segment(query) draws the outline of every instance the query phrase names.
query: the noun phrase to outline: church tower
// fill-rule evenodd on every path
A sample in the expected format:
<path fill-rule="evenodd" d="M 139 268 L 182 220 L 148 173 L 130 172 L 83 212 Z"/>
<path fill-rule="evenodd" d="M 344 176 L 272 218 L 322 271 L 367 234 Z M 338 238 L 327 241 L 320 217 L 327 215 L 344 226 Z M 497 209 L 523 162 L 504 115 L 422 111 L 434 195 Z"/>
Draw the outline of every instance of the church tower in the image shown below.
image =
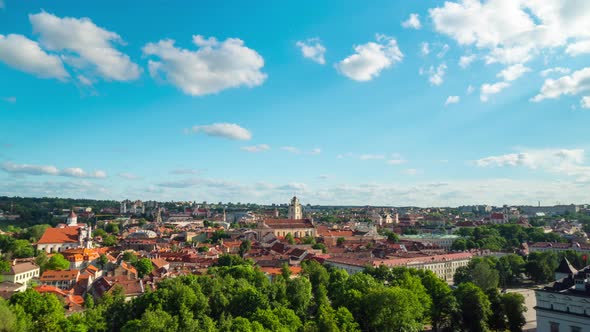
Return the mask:
<path fill-rule="evenodd" d="M 73 208 L 72 208 L 70 213 L 68 217 L 67 218 L 67 222 L 66 222 L 68 226 L 77 226 L 77 216 L 73 210 Z"/>
<path fill-rule="evenodd" d="M 295 220 L 303 219 L 302 207 L 297 197 L 295 195 L 291 200 L 291 201 L 288 212 L 288 219 Z"/>

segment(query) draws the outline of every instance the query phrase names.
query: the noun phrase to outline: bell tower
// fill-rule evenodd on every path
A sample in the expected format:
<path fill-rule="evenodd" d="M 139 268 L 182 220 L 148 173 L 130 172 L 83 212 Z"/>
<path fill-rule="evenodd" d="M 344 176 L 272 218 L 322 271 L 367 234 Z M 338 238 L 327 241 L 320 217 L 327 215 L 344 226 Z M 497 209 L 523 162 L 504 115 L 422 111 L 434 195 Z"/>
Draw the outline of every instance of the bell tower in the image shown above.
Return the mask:
<path fill-rule="evenodd" d="M 288 212 L 288 219 L 295 220 L 303 219 L 302 207 L 297 197 L 295 196 L 292 197 Z"/>

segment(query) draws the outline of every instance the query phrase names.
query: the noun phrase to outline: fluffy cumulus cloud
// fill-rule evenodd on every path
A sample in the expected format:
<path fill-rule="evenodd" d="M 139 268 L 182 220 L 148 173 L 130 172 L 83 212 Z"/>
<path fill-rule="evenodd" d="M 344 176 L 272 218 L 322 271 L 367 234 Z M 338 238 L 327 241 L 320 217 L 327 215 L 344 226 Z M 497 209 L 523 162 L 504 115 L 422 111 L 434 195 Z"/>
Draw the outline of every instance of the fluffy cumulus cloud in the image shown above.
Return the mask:
<path fill-rule="evenodd" d="M 552 67 L 554 68 L 549 68 L 544 70 L 540 72 L 540 74 L 542 77 L 546 77 L 551 75 L 554 74 L 568 74 L 572 71 L 568 68 L 560 67 Z"/>
<path fill-rule="evenodd" d="M 325 64 L 325 59 L 324 54 L 325 56 L 326 48 L 322 44 L 320 38 L 312 38 L 305 41 L 297 41 L 295 46 L 299 47 L 304 57 L 310 59 L 315 62 L 321 64 Z"/>
<path fill-rule="evenodd" d="M 402 27 L 406 28 L 419 29 L 422 27 L 419 17 L 419 14 L 413 13 L 408 17 L 408 19 L 402 22 Z"/>
<path fill-rule="evenodd" d="M 589 40 L 585 40 L 573 43 L 567 46 L 566 51 L 565 51 L 568 55 L 575 56 L 586 54 L 590 54 L 590 38 Z"/>
<path fill-rule="evenodd" d="M 250 131 L 236 124 L 230 123 L 215 123 L 210 125 L 200 125 L 194 126 L 187 132 L 198 133 L 203 133 L 208 136 L 221 137 L 230 139 L 235 140 L 249 140 L 253 137 Z"/>
<path fill-rule="evenodd" d="M 461 56 L 459 60 L 459 66 L 464 69 L 469 67 L 471 64 L 476 58 L 476 56 L 474 55 L 464 55 L 466 56 Z"/>
<path fill-rule="evenodd" d="M 403 54 L 398 46 L 397 42 L 394 38 L 379 34 L 376 37 L 376 42 L 370 42 L 360 45 L 354 47 L 355 53 L 344 59 L 335 65 L 338 71 L 349 78 L 358 81 L 369 81 L 378 76 L 385 69 L 389 68 L 396 63 L 401 62 L 403 58 Z"/>
<path fill-rule="evenodd" d="M 430 46 L 428 42 L 422 42 L 420 46 L 420 53 L 425 56 L 429 54 L 430 52 Z"/>
<path fill-rule="evenodd" d="M 546 79 L 538 95 L 532 98 L 532 101 L 537 102 L 547 99 L 554 99 L 558 98 L 562 95 L 576 95 L 585 92 L 590 91 L 590 67 L 587 67 L 574 72 L 570 75 L 564 76 L 558 79 Z"/>
<path fill-rule="evenodd" d="M 580 102 L 582 108 L 586 109 L 590 109 L 590 96 L 583 96 Z"/>
<path fill-rule="evenodd" d="M 527 67 L 522 64 L 516 64 L 506 68 L 499 73 L 498 72 L 497 77 L 502 78 L 506 81 L 511 81 L 515 80 L 519 78 L 527 72 L 531 71 L 531 69 Z"/>
<path fill-rule="evenodd" d="M 70 168 L 58 169 L 56 166 L 46 165 L 18 164 L 10 162 L 4 162 L 0 168 L 5 172 L 14 174 L 35 175 L 63 176 L 67 177 L 86 178 L 106 178 L 107 174 L 103 171 L 99 170 L 98 171 L 88 172 L 80 168 Z"/>
<path fill-rule="evenodd" d="M 581 181 L 586 181 L 590 179 L 590 166 L 585 166 L 585 151 L 582 149 L 530 149 L 503 155 L 486 157 L 475 161 L 476 165 L 482 167 L 515 167 L 519 166 L 531 169 L 537 169 L 557 174 L 561 174 L 574 177 Z"/>
<path fill-rule="evenodd" d="M 446 106 L 450 104 L 455 104 L 459 102 L 460 101 L 460 97 L 458 96 L 448 96 L 448 97 L 445 102 L 445 106 Z"/>
<path fill-rule="evenodd" d="M 11 67 L 34 75 L 41 78 L 53 78 L 64 81 L 70 76 L 65 69 L 62 60 L 56 55 L 49 54 L 42 49 L 37 42 L 33 41 L 22 35 L 12 34 L 5 36 L 0 34 L 0 61 Z"/>
<path fill-rule="evenodd" d="M 430 84 L 437 86 L 440 86 L 444 81 L 444 76 L 446 72 L 447 67 L 446 64 L 441 64 L 435 68 L 434 66 L 430 66 L 429 70 L 420 69 L 419 74 L 422 75 L 426 74 L 429 76 L 429 80 Z"/>
<path fill-rule="evenodd" d="M 587 25 L 587 19 L 590 14 L 590 2 L 578 0 L 545 0 L 541 1 L 523 0 L 462 0 L 458 1 L 447 1 L 440 7 L 434 8 L 429 11 L 436 31 L 449 36 L 462 45 L 474 46 L 482 50 L 487 50 L 486 62 L 490 63 L 497 62 L 508 64 L 523 63 L 531 59 L 543 50 L 569 45 L 570 53 L 575 53 L 579 50 L 584 50 L 583 41 L 590 38 L 590 30 Z"/>
<path fill-rule="evenodd" d="M 175 46 L 175 41 L 170 39 L 162 40 L 155 43 L 149 43 L 143 47 L 143 53 L 158 60 L 149 59 L 148 68 L 151 76 L 157 79 L 163 79 L 174 85 L 187 94 L 194 96 L 200 96 L 217 93 L 223 90 L 242 86 L 253 87 L 261 85 L 266 80 L 267 75 L 261 71 L 264 65 L 264 58 L 254 50 L 245 46 L 244 41 L 237 38 L 229 38 L 223 41 L 218 41 L 215 37 L 206 38 L 197 34 L 193 38 L 193 42 L 199 49 L 195 51 L 181 48 Z"/>
<path fill-rule="evenodd" d="M 75 18 L 67 17 L 61 18 L 46 12 L 28 15 L 33 28 L 33 32 L 39 36 L 40 43 L 45 49 L 56 52 L 60 52 L 62 57 L 66 63 L 80 71 L 88 72 L 90 75 L 110 81 L 127 81 L 137 79 L 141 73 L 139 66 L 131 61 L 128 55 L 121 52 L 114 47 L 115 44 L 124 45 L 125 43 L 117 33 L 105 29 L 96 25 L 88 18 Z"/>
<path fill-rule="evenodd" d="M 490 84 L 486 83 L 481 86 L 480 100 L 483 102 L 487 102 L 489 100 L 489 96 L 495 94 L 499 93 L 504 89 L 510 86 L 510 83 L 506 82 L 496 82 L 498 83 Z"/>
<path fill-rule="evenodd" d="M 270 150 L 270 146 L 266 144 L 259 144 L 257 145 L 249 146 L 245 146 L 241 148 L 243 151 L 250 152 L 254 153 L 267 151 Z"/>

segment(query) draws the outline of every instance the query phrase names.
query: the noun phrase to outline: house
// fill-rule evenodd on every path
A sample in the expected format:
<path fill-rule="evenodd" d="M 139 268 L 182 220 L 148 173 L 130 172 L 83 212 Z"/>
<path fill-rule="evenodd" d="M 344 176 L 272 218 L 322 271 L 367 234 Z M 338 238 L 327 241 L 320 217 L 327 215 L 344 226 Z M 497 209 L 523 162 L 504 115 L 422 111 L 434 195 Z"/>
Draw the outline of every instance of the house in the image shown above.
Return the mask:
<path fill-rule="evenodd" d="M 26 285 L 31 279 L 39 277 L 40 269 L 36 264 L 29 262 L 22 262 L 18 263 L 14 260 L 10 267 L 9 271 L 3 272 L 2 274 L 4 281 Z"/>
<path fill-rule="evenodd" d="M 555 272 L 556 281 L 542 288 L 535 290 L 537 305 L 535 308 L 536 312 L 537 330 L 555 332 L 563 331 L 580 332 L 590 332 L 590 265 L 579 271 L 574 268 L 565 257 L 563 258 Z"/>
<path fill-rule="evenodd" d="M 111 273 L 112 276 L 125 276 L 129 279 L 135 279 L 138 277 L 138 273 L 135 267 L 134 267 L 130 264 L 124 261 L 121 261 L 120 265 L 115 268 Z"/>
<path fill-rule="evenodd" d="M 45 270 L 42 275 L 40 279 L 41 283 L 45 285 L 54 286 L 61 289 L 68 290 L 73 288 L 76 284 L 80 276 L 80 270 L 65 270 L 61 271 L 57 270 Z"/>
<path fill-rule="evenodd" d="M 129 279 L 125 276 L 108 276 L 97 279 L 92 286 L 90 293 L 97 297 L 102 297 L 106 293 L 111 293 L 118 289 L 120 289 L 125 297 L 125 300 L 128 301 L 132 299 L 145 293 L 145 287 L 142 279 Z"/>

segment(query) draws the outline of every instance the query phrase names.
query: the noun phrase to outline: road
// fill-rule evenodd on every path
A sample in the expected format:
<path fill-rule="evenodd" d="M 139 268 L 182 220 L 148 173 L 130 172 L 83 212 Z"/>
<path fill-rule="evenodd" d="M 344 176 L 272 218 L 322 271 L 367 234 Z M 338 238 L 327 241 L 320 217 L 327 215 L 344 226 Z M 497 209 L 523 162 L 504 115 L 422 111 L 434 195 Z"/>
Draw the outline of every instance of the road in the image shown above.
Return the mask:
<path fill-rule="evenodd" d="M 536 312 L 534 308 L 536 306 L 536 302 L 534 290 L 529 288 L 519 288 L 515 289 L 508 289 L 507 292 L 515 292 L 519 293 L 523 295 L 525 299 L 525 303 L 527 310 L 525 313 L 526 323 L 524 327 L 523 326 L 523 331 L 532 331 L 536 330 Z"/>

